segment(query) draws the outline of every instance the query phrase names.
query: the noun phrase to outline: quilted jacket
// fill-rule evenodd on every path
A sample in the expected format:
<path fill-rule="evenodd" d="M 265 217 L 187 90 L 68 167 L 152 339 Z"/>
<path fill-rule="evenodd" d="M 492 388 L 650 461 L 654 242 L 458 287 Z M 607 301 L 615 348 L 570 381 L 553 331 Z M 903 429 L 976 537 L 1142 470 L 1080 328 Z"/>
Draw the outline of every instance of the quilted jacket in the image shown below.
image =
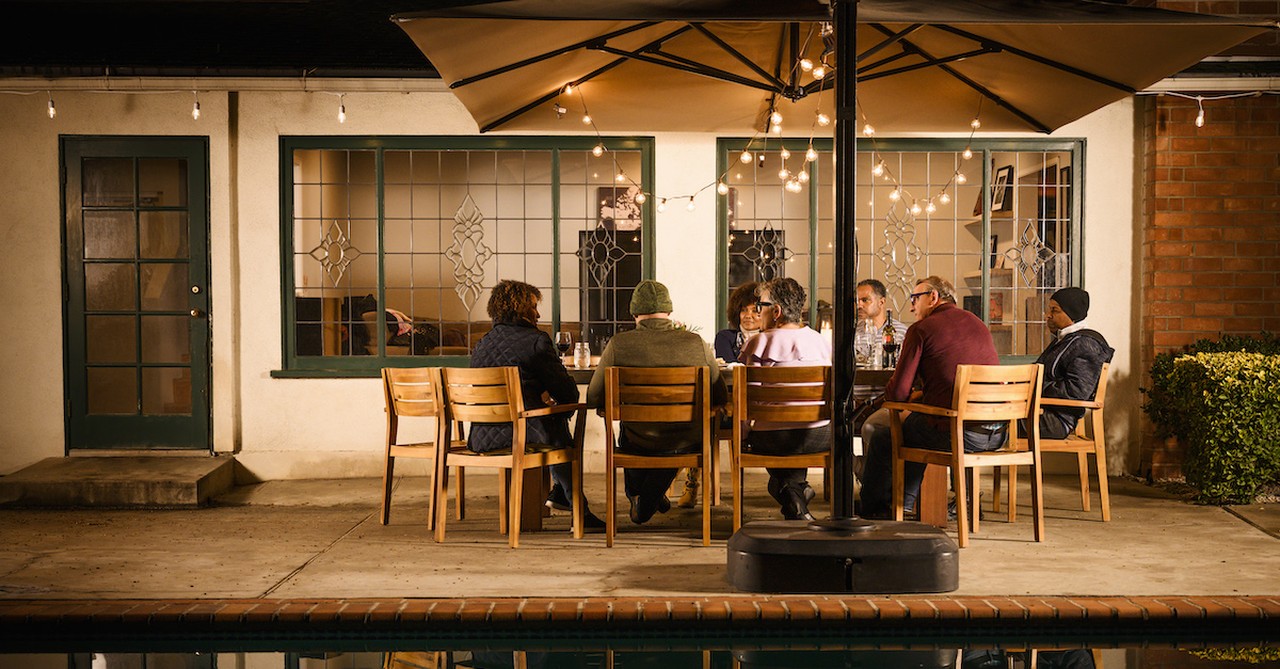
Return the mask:
<path fill-rule="evenodd" d="M 499 322 L 479 341 L 471 355 L 471 368 L 517 366 L 520 374 L 522 394 L 526 410 L 548 406 L 541 397 L 544 390 L 559 404 L 577 402 L 579 397 L 577 385 L 564 366 L 548 334 L 525 322 Z M 562 446 L 568 446 L 573 442 L 568 426 L 569 414 L 530 419 L 527 426 L 527 442 Z M 511 448 L 513 431 L 510 423 L 492 424 L 472 424 L 467 447 L 472 451 L 483 452 Z"/>

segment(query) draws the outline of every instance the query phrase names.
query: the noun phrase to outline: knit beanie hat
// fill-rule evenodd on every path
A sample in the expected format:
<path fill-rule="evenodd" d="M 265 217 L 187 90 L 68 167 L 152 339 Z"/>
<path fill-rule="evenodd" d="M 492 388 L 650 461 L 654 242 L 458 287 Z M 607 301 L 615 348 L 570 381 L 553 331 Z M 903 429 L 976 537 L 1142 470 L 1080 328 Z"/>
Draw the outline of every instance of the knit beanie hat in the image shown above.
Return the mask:
<path fill-rule="evenodd" d="M 1075 287 L 1069 287 L 1058 290 L 1050 298 L 1056 302 L 1064 313 L 1074 322 L 1080 322 L 1087 317 L 1090 301 L 1089 294 L 1082 289 Z"/>
<path fill-rule="evenodd" d="M 646 280 L 639 283 L 634 290 L 630 304 L 630 313 L 634 316 L 661 313 L 668 313 L 672 311 L 673 307 L 669 292 L 666 286 L 659 282 L 651 280 Z"/>

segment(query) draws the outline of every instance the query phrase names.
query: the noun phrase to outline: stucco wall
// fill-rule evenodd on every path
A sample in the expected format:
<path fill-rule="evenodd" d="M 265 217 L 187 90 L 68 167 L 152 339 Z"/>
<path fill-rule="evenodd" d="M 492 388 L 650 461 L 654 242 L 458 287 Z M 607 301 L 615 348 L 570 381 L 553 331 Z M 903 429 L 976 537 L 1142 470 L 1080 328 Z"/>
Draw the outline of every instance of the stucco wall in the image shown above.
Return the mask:
<path fill-rule="evenodd" d="M 9 472 L 64 451 L 62 404 L 62 349 L 60 309 L 38 306 L 60 304 L 61 255 L 57 141 L 59 133 L 117 135 L 189 134 L 210 136 L 214 443 L 218 451 L 236 453 L 245 477 L 266 479 L 377 475 L 380 471 L 383 412 L 378 379 L 273 379 L 270 372 L 281 367 L 279 212 L 279 136 L 284 135 L 432 135 L 476 133 L 476 125 L 449 93 L 355 93 L 346 95 L 347 122 L 336 123 L 336 97 L 325 93 L 247 91 L 233 95 L 201 93 L 202 119 L 191 121 L 189 96 L 59 92 L 57 120 L 48 120 L 43 96 L 0 96 L 0 184 L 0 241 L 7 261 L 0 264 L 0 292 L 9 317 L 0 326 L 10 344 L 0 356 L 0 472 Z M 1057 136 L 1087 138 L 1085 284 L 1094 295 L 1092 322 L 1117 348 L 1109 422 L 1113 474 L 1130 462 L 1127 436 L 1134 421 L 1137 393 L 1131 374 L 1130 315 L 1134 310 L 1133 133 L 1132 103 L 1122 101 L 1058 132 Z M 699 327 L 709 340 L 715 325 L 715 206 L 713 189 L 700 194 L 694 212 L 678 205 L 657 216 L 656 277 L 671 287 L 677 317 Z M 656 192 L 668 195 L 690 194 L 715 180 L 715 136 L 669 133 L 656 135 Z M 587 441 L 597 452 L 601 441 L 596 420 Z M 647 134 L 620 129 L 610 135 Z"/>

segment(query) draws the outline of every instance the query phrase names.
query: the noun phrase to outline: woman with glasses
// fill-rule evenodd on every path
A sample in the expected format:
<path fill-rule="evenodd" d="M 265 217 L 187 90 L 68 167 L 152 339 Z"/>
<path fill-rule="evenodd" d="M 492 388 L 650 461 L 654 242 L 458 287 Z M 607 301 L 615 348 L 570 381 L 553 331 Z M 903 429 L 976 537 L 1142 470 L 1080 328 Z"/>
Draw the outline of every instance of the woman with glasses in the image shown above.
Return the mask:
<path fill-rule="evenodd" d="M 783 278 L 770 281 L 760 286 L 756 304 L 760 309 L 764 330 L 744 344 L 738 360 L 747 365 L 772 366 L 831 366 L 831 343 L 818 332 L 805 325 L 804 318 L 808 305 L 805 289 L 792 278 Z M 754 453 L 784 455 L 822 452 L 831 448 L 832 434 L 829 420 L 810 423 L 769 423 L 755 421 L 744 441 L 744 447 Z M 816 493 L 806 480 L 807 468 L 768 468 L 769 475 L 768 492 L 780 504 L 783 517 L 789 520 L 813 518 L 807 506 Z"/>

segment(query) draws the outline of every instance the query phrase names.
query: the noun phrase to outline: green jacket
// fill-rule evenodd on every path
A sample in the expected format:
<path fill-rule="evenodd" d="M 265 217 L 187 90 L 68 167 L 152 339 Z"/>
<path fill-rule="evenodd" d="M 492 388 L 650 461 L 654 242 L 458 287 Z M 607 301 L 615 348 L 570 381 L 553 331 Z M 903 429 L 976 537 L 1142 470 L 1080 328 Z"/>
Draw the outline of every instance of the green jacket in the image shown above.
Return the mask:
<path fill-rule="evenodd" d="M 605 392 L 605 370 L 610 367 L 659 367 L 706 366 L 710 369 L 712 402 L 716 406 L 727 403 L 728 393 L 711 348 L 701 337 L 692 332 L 675 329 L 670 319 L 649 318 L 639 322 L 636 329 L 616 334 L 602 353 L 598 366 L 590 382 L 586 396 L 588 406 L 598 408 L 604 406 Z M 650 451 L 685 451 L 700 446 L 698 426 L 693 425 L 633 423 L 621 426 L 628 444 L 636 449 Z"/>

